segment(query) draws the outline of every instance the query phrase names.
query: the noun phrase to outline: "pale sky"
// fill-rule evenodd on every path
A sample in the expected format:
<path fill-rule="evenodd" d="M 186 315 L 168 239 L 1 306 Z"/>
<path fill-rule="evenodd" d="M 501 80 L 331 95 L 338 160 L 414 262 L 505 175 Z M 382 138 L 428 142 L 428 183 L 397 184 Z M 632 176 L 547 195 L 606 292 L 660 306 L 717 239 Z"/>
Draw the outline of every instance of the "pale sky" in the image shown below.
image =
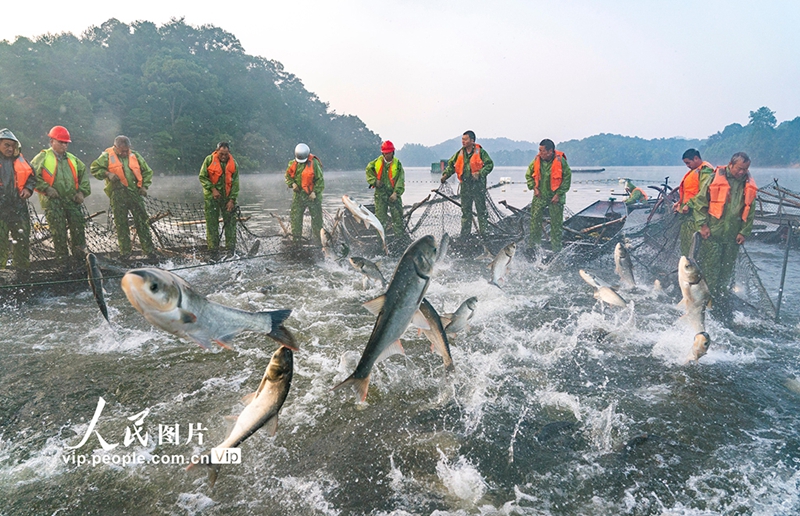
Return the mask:
<path fill-rule="evenodd" d="M 649 138 L 680 136 L 703 139 L 733 122 L 747 124 L 749 112 L 765 105 L 775 111 L 779 122 L 800 116 L 800 1 L 577 0 L 555 1 L 528 0 L 462 1 L 414 0 L 383 2 L 372 0 L 254 2 L 157 1 L 110 2 L 45 0 L 4 10 L 0 39 L 63 32 L 78 34 L 113 17 L 127 23 L 141 18 L 161 25 L 173 17 L 183 17 L 191 25 L 213 24 L 237 36 L 247 53 L 277 60 L 338 113 L 358 115 L 369 128 L 398 145 L 409 143 L 436 144 L 472 129 L 480 138 L 499 137 L 532 141 L 550 138 L 558 142 L 605 132 Z"/>

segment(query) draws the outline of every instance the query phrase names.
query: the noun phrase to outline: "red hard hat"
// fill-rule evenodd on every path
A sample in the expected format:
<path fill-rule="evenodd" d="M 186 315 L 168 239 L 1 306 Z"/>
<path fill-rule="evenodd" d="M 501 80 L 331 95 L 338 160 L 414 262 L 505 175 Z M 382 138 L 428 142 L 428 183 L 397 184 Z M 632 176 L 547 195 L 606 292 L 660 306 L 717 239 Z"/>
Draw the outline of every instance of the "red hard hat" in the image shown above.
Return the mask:
<path fill-rule="evenodd" d="M 70 135 L 68 131 L 65 127 L 61 126 L 54 126 L 50 131 L 47 136 L 54 139 L 58 140 L 58 141 L 70 143 L 71 142 Z"/>
<path fill-rule="evenodd" d="M 387 140 L 381 145 L 381 151 L 382 153 L 395 152 L 395 148 L 392 142 Z"/>

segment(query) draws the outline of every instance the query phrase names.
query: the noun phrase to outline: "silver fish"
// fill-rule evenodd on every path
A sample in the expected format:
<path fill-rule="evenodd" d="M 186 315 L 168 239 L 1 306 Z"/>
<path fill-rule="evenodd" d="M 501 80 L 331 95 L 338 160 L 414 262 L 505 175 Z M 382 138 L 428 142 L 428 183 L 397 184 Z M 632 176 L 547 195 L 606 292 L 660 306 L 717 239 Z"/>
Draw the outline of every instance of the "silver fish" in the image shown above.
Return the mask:
<path fill-rule="evenodd" d="M 445 329 L 448 335 L 454 335 L 463 331 L 468 330 L 470 321 L 474 315 L 477 307 L 478 298 L 473 296 L 463 302 L 454 313 L 443 314 L 442 318 L 445 325 Z"/>
<path fill-rule="evenodd" d="M 384 288 L 387 284 L 385 278 L 376 264 L 368 259 L 360 257 L 352 257 L 348 260 L 353 267 L 364 275 L 365 283 L 367 278 L 380 282 Z"/>
<path fill-rule="evenodd" d="M 579 273 L 583 280 L 594 288 L 594 298 L 602 303 L 606 303 L 610 305 L 621 307 L 626 307 L 627 305 L 626 301 L 612 288 L 606 283 L 598 279 L 581 269 Z"/>
<path fill-rule="evenodd" d="M 88 281 L 100 310 L 105 319 L 109 322 L 108 309 L 104 298 L 103 277 L 96 257 L 93 253 L 89 253 L 86 255 L 86 259 L 88 274 Z"/>
<path fill-rule="evenodd" d="M 443 260 L 446 255 L 449 245 L 450 241 L 450 237 L 448 233 L 444 233 L 440 240 L 437 252 L 436 262 L 438 263 Z"/>
<path fill-rule="evenodd" d="M 373 226 L 379 234 L 381 238 L 384 250 L 388 255 L 388 248 L 387 248 L 384 228 L 376 216 L 361 204 L 351 199 L 348 195 L 343 195 L 342 200 L 345 206 L 351 213 L 358 222 L 363 222 L 366 228 Z"/>
<path fill-rule="evenodd" d="M 293 352 L 282 345 L 273 355 L 267 367 L 257 390 L 253 393 L 245 397 L 246 406 L 238 417 L 234 426 L 227 438 L 215 448 L 236 448 L 260 428 L 265 427 L 271 437 L 277 432 L 278 416 L 290 389 L 293 373 Z M 200 464 L 209 466 L 209 487 L 213 488 L 219 473 L 220 465 L 211 463 L 212 452 L 201 458 Z M 198 464 L 191 464 L 185 469 L 189 470 Z"/>
<path fill-rule="evenodd" d="M 447 336 L 443 323 L 439 315 L 427 299 L 423 299 L 420 305 L 419 309 L 431 329 L 421 330 L 431 343 L 431 350 L 439 354 L 442 358 L 446 371 L 452 371 L 454 368 Z"/>
<path fill-rule="evenodd" d="M 699 361 L 700 358 L 706 354 L 710 345 L 710 336 L 705 332 L 700 332 L 696 334 L 691 351 L 687 357 L 687 363 L 694 361 L 695 362 Z"/>
<path fill-rule="evenodd" d="M 274 213 L 270 212 L 271 217 L 275 218 L 278 222 L 283 234 L 283 238 L 290 238 L 292 235 L 290 230 L 288 226 L 282 217 Z"/>
<path fill-rule="evenodd" d="M 228 307 L 209 301 L 203 296 L 195 292 L 185 280 L 166 270 L 155 268 L 143 268 L 129 271 L 122 278 L 121 285 L 129 301 L 151 324 L 179 337 L 190 339 L 208 350 L 215 343 L 230 350 L 229 345 L 234 337 L 244 331 L 263 332 L 281 344 L 293 349 L 297 349 L 293 336 L 282 324 L 290 316 L 292 310 L 282 310 L 259 312 L 255 313 Z"/>
<path fill-rule="evenodd" d="M 504 278 L 507 272 L 508 267 L 515 254 L 517 246 L 515 242 L 512 242 L 504 247 L 494 258 L 492 262 L 487 266 L 491 269 L 492 275 L 492 279 L 490 283 L 499 287 L 498 281 Z"/>
<path fill-rule="evenodd" d="M 334 258 L 332 253 L 331 246 L 333 240 L 330 233 L 324 228 L 320 228 L 320 239 L 323 252 L 327 258 Z"/>
<path fill-rule="evenodd" d="M 379 312 L 370 337 L 355 371 L 344 381 L 335 387 L 334 390 L 349 384 L 355 388 L 358 398 L 362 402 L 366 399 L 371 371 L 374 364 L 393 354 L 403 352 L 399 339 L 411 322 L 418 309 L 428 287 L 436 255 L 435 241 L 432 236 L 425 236 L 416 241 L 407 248 L 400 260 L 385 294 L 365 304 L 373 313 Z M 427 324 L 423 319 L 417 326 L 424 328 Z"/>
<path fill-rule="evenodd" d="M 696 332 L 701 332 L 705 331 L 705 311 L 711 299 L 709 290 L 700 270 L 698 265 L 692 260 L 684 256 L 680 258 L 678 269 L 678 278 L 683 300 L 678 304 L 683 306 L 686 314 L 681 318 L 686 320 Z"/>
<path fill-rule="evenodd" d="M 616 244 L 614 252 L 615 267 L 615 271 L 620 278 L 623 286 L 627 288 L 635 288 L 635 282 L 631 257 L 626 247 L 623 243 L 620 242 Z"/>

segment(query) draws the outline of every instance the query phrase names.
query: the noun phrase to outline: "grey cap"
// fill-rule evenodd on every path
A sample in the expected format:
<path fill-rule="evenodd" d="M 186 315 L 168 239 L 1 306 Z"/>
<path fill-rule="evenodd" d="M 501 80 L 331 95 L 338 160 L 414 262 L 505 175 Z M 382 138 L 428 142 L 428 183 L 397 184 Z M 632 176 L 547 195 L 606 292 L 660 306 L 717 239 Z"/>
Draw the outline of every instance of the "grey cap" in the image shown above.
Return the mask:
<path fill-rule="evenodd" d="M 15 141 L 18 145 L 20 143 L 19 141 L 13 133 L 12 131 L 7 128 L 2 128 L 4 129 L 0 129 L 0 139 L 7 139 Z"/>

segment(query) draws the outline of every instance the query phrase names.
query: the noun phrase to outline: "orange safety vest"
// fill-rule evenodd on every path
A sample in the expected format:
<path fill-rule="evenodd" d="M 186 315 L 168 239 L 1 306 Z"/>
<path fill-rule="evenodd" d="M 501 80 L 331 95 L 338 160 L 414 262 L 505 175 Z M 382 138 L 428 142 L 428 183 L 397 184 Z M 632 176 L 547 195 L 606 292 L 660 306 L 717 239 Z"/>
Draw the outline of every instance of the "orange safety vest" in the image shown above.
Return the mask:
<path fill-rule="evenodd" d="M 214 151 L 212 154 L 212 163 L 207 168 L 208 175 L 212 184 L 216 185 L 223 173 L 221 163 L 218 156 L 218 152 Z M 236 169 L 235 161 L 232 155 L 228 155 L 230 156 L 226 164 L 224 173 L 225 175 L 225 188 L 226 196 L 230 195 L 232 187 L 233 179 L 232 179 Z"/>
<path fill-rule="evenodd" d="M 699 173 L 700 169 L 707 166 L 713 170 L 715 168 L 709 163 L 704 160 L 700 166 L 688 172 L 684 177 L 679 187 L 680 197 L 679 203 L 682 205 L 686 203 L 694 197 L 698 193 L 700 188 Z"/>
<path fill-rule="evenodd" d="M 565 159 L 565 155 L 562 151 L 555 150 L 555 156 L 552 162 L 550 180 L 551 191 L 554 192 L 560 187 L 563 177 L 563 170 L 562 159 Z M 539 189 L 541 174 L 541 159 L 538 154 L 534 160 L 533 169 L 533 175 L 535 183 L 535 188 Z"/>
<path fill-rule="evenodd" d="M 128 187 L 128 182 L 124 172 L 123 164 L 113 148 L 115 147 L 111 147 L 105 150 L 109 158 L 108 171 L 116 175 L 124 186 Z M 137 187 L 142 187 L 143 183 L 143 180 L 138 159 L 135 155 L 132 150 L 129 150 L 128 161 L 128 165 L 137 180 Z"/>
<path fill-rule="evenodd" d="M 715 178 L 708 187 L 709 199 L 708 214 L 720 220 L 723 213 L 725 204 L 728 200 L 730 193 L 730 185 L 724 172 L 728 168 L 727 167 L 718 167 L 715 171 Z M 757 195 L 758 189 L 755 182 L 752 177 L 748 174 L 744 189 L 744 208 L 742 212 L 742 220 L 746 222 L 751 206 Z"/>
<path fill-rule="evenodd" d="M 13 161 L 14 180 L 16 188 L 21 194 L 29 177 L 34 173 L 32 168 L 21 154 Z M 0 186 L 3 186 L 1 180 L 0 182 Z"/>
<path fill-rule="evenodd" d="M 477 144 L 474 144 L 474 150 L 469 162 L 471 172 L 474 176 L 483 168 L 484 164 L 480 156 L 480 152 L 481 146 Z M 462 181 L 462 176 L 464 168 L 464 157 L 465 151 L 462 149 L 458 154 L 454 167 L 459 181 Z"/>
<path fill-rule="evenodd" d="M 56 174 L 58 170 L 57 167 L 57 161 L 54 152 L 50 149 L 48 150 L 43 150 L 42 152 L 46 153 L 45 158 L 42 164 L 42 178 L 49 186 L 53 186 Z M 79 191 L 79 181 L 75 163 L 74 162 L 74 157 L 67 153 L 66 158 L 72 172 L 76 191 Z M 51 173 L 48 165 L 54 169 Z"/>
<path fill-rule="evenodd" d="M 314 171 L 313 160 L 317 159 L 321 166 L 321 162 L 317 157 L 310 153 L 306 161 L 306 165 L 301 175 L 301 187 L 308 195 L 313 191 L 314 185 Z M 294 179 L 296 172 L 298 163 L 295 159 L 286 172 Z"/>
<path fill-rule="evenodd" d="M 398 160 L 395 158 L 393 158 L 389 171 L 389 180 L 393 189 L 395 185 L 396 176 L 397 172 L 397 164 Z M 383 168 L 384 168 L 384 160 L 380 157 L 376 166 L 376 174 L 377 180 L 381 180 Z"/>

